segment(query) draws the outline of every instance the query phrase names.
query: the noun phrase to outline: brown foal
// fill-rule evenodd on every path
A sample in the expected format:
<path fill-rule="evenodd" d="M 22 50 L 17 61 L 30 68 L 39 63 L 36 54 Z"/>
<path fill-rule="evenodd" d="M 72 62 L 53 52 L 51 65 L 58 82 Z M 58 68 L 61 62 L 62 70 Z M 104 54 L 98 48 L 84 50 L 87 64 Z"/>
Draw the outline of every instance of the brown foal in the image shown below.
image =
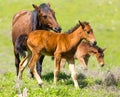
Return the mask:
<path fill-rule="evenodd" d="M 19 81 L 22 77 L 22 73 L 26 65 L 28 64 L 28 66 L 33 73 L 38 82 L 38 83 L 40 86 L 44 83 L 43 82 L 41 78 L 36 71 L 35 66 L 37 61 L 41 55 L 45 55 L 54 56 L 55 60 L 54 61 L 54 81 L 55 85 L 58 79 L 58 75 L 60 71 L 60 62 L 62 58 L 65 58 L 69 64 L 69 68 L 71 72 L 71 76 L 73 80 L 74 84 L 75 87 L 79 87 L 77 80 L 77 77 L 75 69 L 75 64 L 73 56 L 75 54 L 77 47 L 83 39 L 84 39 L 89 42 L 90 42 L 91 45 L 96 45 L 96 43 L 97 43 L 93 33 L 93 31 L 89 23 L 85 22 L 80 22 L 79 20 L 79 24 L 78 24 L 74 27 L 72 32 L 68 34 L 64 33 L 54 33 L 44 30 L 36 30 L 31 33 L 30 33 L 27 35 L 21 36 L 24 42 L 25 40 L 27 41 L 26 44 L 28 48 L 28 54 L 23 60 L 20 64 L 18 77 Z"/>
<path fill-rule="evenodd" d="M 97 60 L 101 67 L 105 66 L 104 65 L 104 52 L 105 48 L 103 49 L 97 46 L 91 46 L 90 43 L 86 42 L 81 42 L 77 48 L 76 52 L 74 56 L 74 58 L 79 60 L 84 70 L 87 70 L 87 67 L 90 56 L 93 55 L 95 56 Z M 63 58 L 61 61 L 60 67 L 61 69 L 65 67 L 64 66 L 66 62 L 65 58 L 64 60 Z"/>

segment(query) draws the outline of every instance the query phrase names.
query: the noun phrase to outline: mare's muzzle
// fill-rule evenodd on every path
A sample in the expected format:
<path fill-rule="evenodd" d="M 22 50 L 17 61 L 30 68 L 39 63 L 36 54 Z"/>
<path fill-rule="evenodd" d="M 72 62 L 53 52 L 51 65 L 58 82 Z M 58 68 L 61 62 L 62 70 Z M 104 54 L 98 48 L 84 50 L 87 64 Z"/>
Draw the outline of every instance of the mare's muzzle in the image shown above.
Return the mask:
<path fill-rule="evenodd" d="M 52 29 L 56 32 L 61 32 L 62 28 L 60 27 L 56 27 Z"/>

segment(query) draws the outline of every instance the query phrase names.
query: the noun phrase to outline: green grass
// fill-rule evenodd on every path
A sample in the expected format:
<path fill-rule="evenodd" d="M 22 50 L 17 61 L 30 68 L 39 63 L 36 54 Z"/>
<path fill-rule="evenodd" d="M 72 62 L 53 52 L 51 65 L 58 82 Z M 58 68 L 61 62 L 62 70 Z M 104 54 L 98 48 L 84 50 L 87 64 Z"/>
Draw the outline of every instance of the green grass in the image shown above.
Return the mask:
<path fill-rule="evenodd" d="M 42 79 L 43 79 L 45 85 L 43 88 L 39 88 L 37 84 L 36 80 L 30 79 L 29 76 L 29 71 L 27 68 L 23 74 L 23 83 L 21 88 L 21 92 L 25 87 L 28 89 L 29 97 L 84 97 L 119 97 L 120 95 L 120 80 L 112 88 L 104 85 L 105 84 L 99 84 L 99 81 L 103 81 L 102 78 L 104 75 L 101 77 L 97 75 L 102 74 L 104 74 L 108 70 L 115 72 L 116 68 L 120 68 L 120 62 L 119 64 L 120 56 L 120 48 L 119 39 L 120 35 L 119 31 L 120 19 L 120 15 L 119 11 L 120 9 L 120 5 L 119 0 L 83 0 L 85 1 L 79 0 L 25 0 L 19 0 L 21 1 L 13 0 L 5 0 L 7 1 L 0 0 L 0 10 L 1 8 L 0 17 L 0 97 L 15 97 L 17 96 L 17 92 L 15 87 L 16 83 L 16 74 L 14 63 L 14 59 L 12 43 L 11 38 L 11 28 L 12 18 L 14 14 L 20 10 L 26 9 L 27 10 L 33 10 L 32 6 L 30 5 L 35 4 L 39 5 L 44 2 L 48 3 L 48 1 L 51 5 L 51 8 L 55 10 L 57 19 L 63 30 L 64 31 L 68 30 L 69 29 L 75 25 L 78 21 L 79 20 L 84 21 L 88 21 L 92 27 L 99 46 L 105 48 L 106 48 L 105 55 L 105 62 L 106 64 L 101 71 L 99 68 L 99 65 L 94 57 L 91 57 L 88 68 L 93 72 L 97 72 L 95 76 L 94 74 L 96 73 L 89 75 L 83 75 L 87 73 L 82 74 L 81 76 L 81 70 L 79 70 L 80 64 L 77 60 L 76 63 L 76 67 L 78 75 L 79 75 L 78 80 L 80 87 L 80 89 L 75 89 L 68 69 L 68 66 L 66 64 L 66 68 L 61 72 L 59 76 L 59 80 L 57 85 L 56 87 L 53 83 L 53 62 L 50 57 L 45 57 L 45 59 L 43 65 Z"/>

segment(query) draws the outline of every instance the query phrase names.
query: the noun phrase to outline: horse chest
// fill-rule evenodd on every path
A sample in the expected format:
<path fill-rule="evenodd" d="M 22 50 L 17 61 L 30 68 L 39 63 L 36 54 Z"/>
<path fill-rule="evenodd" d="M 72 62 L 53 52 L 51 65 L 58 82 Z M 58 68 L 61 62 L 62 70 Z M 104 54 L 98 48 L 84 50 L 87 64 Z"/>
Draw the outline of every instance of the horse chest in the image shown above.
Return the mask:
<path fill-rule="evenodd" d="M 65 52 L 64 52 L 60 55 L 63 55 L 61 56 L 67 58 L 71 58 L 75 55 L 76 49 L 77 48 L 73 48 L 69 50 Z"/>

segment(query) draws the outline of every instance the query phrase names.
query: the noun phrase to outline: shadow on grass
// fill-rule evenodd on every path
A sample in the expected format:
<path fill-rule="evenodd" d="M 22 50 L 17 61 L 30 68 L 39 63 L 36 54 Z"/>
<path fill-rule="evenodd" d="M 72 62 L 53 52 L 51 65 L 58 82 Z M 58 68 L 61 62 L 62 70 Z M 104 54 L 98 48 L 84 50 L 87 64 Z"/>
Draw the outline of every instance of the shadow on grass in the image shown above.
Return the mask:
<path fill-rule="evenodd" d="M 59 83 L 61 79 L 66 85 L 70 85 L 73 84 L 74 85 L 73 81 L 69 73 L 69 75 L 68 75 L 64 73 L 59 73 L 59 77 L 58 75 Z M 80 73 L 76 76 L 78 76 L 78 81 L 80 88 L 83 88 L 87 86 L 88 84 L 89 83 L 85 80 L 86 78 L 86 76 L 84 74 Z M 46 75 L 42 75 L 42 78 L 48 81 L 50 81 L 54 79 L 54 75 L 53 72 L 49 72 L 49 73 L 44 74 Z"/>
<path fill-rule="evenodd" d="M 78 79 L 79 87 L 82 88 L 86 87 L 88 84 L 88 80 L 87 82 L 86 77 L 83 73 L 79 73 L 78 75 Z"/>
<path fill-rule="evenodd" d="M 42 75 L 42 78 L 48 81 L 53 80 L 54 76 L 53 72 L 48 72 L 50 73 L 46 73 L 45 75 Z M 62 80 L 70 79 L 70 75 L 68 75 L 64 73 L 59 73 L 58 79 L 64 79 Z"/>

